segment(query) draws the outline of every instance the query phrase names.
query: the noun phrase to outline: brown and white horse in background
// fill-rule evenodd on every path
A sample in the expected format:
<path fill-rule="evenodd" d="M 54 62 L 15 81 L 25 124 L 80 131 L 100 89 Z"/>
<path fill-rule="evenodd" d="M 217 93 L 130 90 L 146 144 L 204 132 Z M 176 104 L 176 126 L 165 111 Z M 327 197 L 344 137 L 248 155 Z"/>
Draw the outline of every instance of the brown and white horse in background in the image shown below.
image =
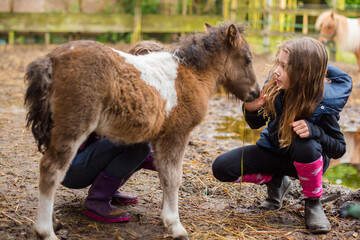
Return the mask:
<path fill-rule="evenodd" d="M 176 44 L 171 51 L 154 52 L 140 57 L 121 52 L 94 41 L 74 41 L 60 46 L 45 56 L 34 61 L 28 65 L 25 80 L 28 86 L 25 97 L 25 105 L 28 109 L 27 123 L 32 129 L 33 134 L 43 155 L 40 161 L 39 200 L 35 230 L 42 239 L 57 239 L 52 226 L 52 217 L 55 192 L 78 148 L 92 131 L 120 144 L 132 144 L 140 142 L 150 142 L 155 151 L 154 157 L 163 193 L 161 217 L 165 226 L 174 239 L 188 239 L 186 231 L 180 221 L 178 210 L 178 193 L 182 177 L 182 160 L 190 132 L 202 121 L 206 114 L 209 100 L 217 88 L 217 84 L 222 84 L 228 91 L 243 101 L 253 101 L 260 93 L 252 65 L 252 55 L 248 45 L 242 34 L 243 28 L 230 23 L 226 23 L 216 26 L 206 24 L 207 32 L 187 35 Z"/>
<path fill-rule="evenodd" d="M 315 25 L 316 29 L 320 31 L 320 35 L 318 40 L 326 45 L 331 41 L 333 41 L 336 43 L 340 50 L 349 51 L 354 53 L 357 59 L 358 65 L 360 70 L 360 18 L 348 18 L 344 16 L 335 13 L 331 11 L 326 11 L 319 15 L 316 21 Z"/>

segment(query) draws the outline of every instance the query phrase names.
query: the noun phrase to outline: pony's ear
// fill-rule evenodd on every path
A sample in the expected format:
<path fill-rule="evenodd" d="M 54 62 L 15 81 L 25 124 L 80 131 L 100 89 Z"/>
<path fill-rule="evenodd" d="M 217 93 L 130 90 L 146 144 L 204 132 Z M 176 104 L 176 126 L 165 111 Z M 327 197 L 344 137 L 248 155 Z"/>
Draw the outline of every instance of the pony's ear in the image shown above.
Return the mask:
<path fill-rule="evenodd" d="M 335 19 L 334 11 L 333 13 L 332 11 L 330 15 L 331 19 Z"/>
<path fill-rule="evenodd" d="M 235 26 L 236 25 L 232 24 L 228 27 L 227 34 L 227 38 L 231 46 L 236 46 L 238 45 L 241 38 L 240 39 L 240 34 L 238 30 Z"/>
<path fill-rule="evenodd" d="M 211 28 L 214 27 L 208 23 L 205 23 L 205 29 L 206 31 Z"/>

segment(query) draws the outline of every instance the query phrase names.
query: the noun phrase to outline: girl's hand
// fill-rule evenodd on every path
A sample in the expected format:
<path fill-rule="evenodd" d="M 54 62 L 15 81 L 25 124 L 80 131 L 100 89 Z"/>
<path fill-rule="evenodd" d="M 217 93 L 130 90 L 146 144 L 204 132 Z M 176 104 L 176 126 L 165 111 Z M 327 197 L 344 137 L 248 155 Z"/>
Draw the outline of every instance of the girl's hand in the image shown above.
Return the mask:
<path fill-rule="evenodd" d="M 310 134 L 308 126 L 305 120 L 297 120 L 299 121 L 295 121 L 291 124 L 293 128 L 293 131 L 301 138 L 308 138 Z"/>
<path fill-rule="evenodd" d="M 244 102 L 244 106 L 246 110 L 246 111 L 253 112 L 257 110 L 264 105 L 265 101 L 266 101 L 267 95 L 262 93 L 264 92 L 261 89 L 260 96 L 258 98 L 251 102 Z"/>

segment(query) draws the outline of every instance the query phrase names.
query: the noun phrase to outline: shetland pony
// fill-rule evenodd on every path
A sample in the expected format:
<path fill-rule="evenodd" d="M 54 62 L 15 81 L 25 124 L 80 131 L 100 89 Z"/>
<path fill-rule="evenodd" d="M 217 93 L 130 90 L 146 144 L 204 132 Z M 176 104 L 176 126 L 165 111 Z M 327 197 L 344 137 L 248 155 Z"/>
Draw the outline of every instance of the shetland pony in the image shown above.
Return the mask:
<path fill-rule="evenodd" d="M 165 226 L 174 239 L 188 239 L 186 231 L 180 221 L 178 211 L 178 191 L 181 184 L 182 172 L 182 160 L 190 132 L 200 123 L 206 114 L 209 100 L 219 84 L 223 85 L 228 91 L 243 101 L 253 101 L 260 93 L 252 65 L 252 56 L 248 45 L 242 34 L 243 28 L 230 23 L 226 23 L 216 26 L 206 25 L 206 33 L 189 34 L 174 45 L 171 51 L 152 52 L 146 55 L 136 56 L 121 52 L 94 41 L 74 41 L 60 46 L 47 55 L 36 60 L 29 64 L 25 75 L 27 86 L 24 105 L 28 108 L 27 123 L 31 128 L 39 149 L 43 154 L 40 163 L 39 198 L 35 230 L 42 239 L 57 239 L 52 226 L 52 216 L 55 192 L 78 148 L 92 131 L 120 144 L 131 144 L 148 141 L 154 149 L 154 159 L 163 192 L 161 217 Z"/>
<path fill-rule="evenodd" d="M 342 50 L 353 52 L 356 56 L 359 68 L 360 68 L 360 18 L 346 18 L 345 16 L 339 15 L 331 11 L 326 11 L 319 15 L 316 21 L 315 25 L 316 29 L 320 31 L 320 35 L 318 40 L 326 45 L 329 41 L 335 41 L 338 47 Z"/>

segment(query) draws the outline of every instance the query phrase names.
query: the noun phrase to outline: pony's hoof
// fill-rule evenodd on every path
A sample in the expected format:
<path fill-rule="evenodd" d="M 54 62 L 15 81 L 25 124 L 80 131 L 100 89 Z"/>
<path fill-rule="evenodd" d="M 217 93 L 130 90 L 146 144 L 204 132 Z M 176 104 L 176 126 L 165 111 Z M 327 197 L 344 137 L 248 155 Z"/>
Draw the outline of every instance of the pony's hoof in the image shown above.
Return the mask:
<path fill-rule="evenodd" d="M 173 238 L 176 240 L 188 240 L 190 239 L 186 236 L 180 236 L 182 237 Z"/>
<path fill-rule="evenodd" d="M 43 240 L 60 240 L 55 236 L 57 235 L 46 236 L 38 234 L 37 235 L 38 237 Z"/>
<path fill-rule="evenodd" d="M 45 232 L 41 233 L 41 232 L 37 230 L 35 231 L 39 239 L 46 240 L 59 240 L 55 234 L 56 233 L 51 232 L 53 233 L 49 233 Z"/>

